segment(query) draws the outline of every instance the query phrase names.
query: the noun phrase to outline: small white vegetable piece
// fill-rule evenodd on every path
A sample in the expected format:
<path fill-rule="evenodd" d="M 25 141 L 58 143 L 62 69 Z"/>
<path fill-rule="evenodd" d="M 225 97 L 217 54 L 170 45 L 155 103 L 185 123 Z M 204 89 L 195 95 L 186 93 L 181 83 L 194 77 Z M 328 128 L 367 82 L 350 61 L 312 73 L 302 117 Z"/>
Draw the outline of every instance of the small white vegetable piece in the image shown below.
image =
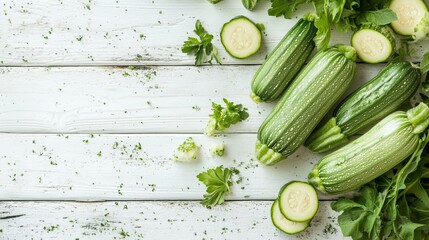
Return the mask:
<path fill-rule="evenodd" d="M 242 16 L 238 16 L 223 25 L 222 29 L 220 34 L 222 43 L 227 52 L 232 56 L 239 59 L 246 58 L 256 53 L 260 48 L 262 39 L 262 35 L 260 29 L 251 20 L 246 17 Z"/>
<path fill-rule="evenodd" d="M 288 234 L 295 234 L 304 231 L 309 225 L 310 221 L 302 222 L 294 222 L 287 219 L 283 216 L 280 210 L 279 205 L 279 201 L 278 199 L 274 201 L 274 202 L 271 209 L 271 218 L 274 225 L 280 230 Z"/>
<path fill-rule="evenodd" d="M 429 14 L 428 9 L 425 3 L 421 0 L 392 0 L 389 7 L 397 16 L 397 20 L 391 23 L 392 28 L 398 33 L 404 35 L 408 35 L 417 41 L 426 37 L 429 32 Z"/>
<path fill-rule="evenodd" d="M 173 159 L 177 161 L 188 162 L 196 160 L 197 158 L 199 147 L 195 142 L 192 137 L 188 137 L 183 143 L 179 145 L 177 149 L 175 154 L 173 155 Z"/>
<path fill-rule="evenodd" d="M 310 220 L 314 217 L 317 212 L 318 208 L 318 197 L 314 187 L 307 183 L 298 181 L 294 181 L 287 184 L 280 190 L 279 199 L 279 205 L 281 213 L 285 216 L 288 220 L 298 222 L 305 222 Z"/>
<path fill-rule="evenodd" d="M 221 142 L 214 144 L 210 149 L 210 151 L 213 155 L 222 156 L 224 155 L 225 147 L 224 143 L 222 142 Z"/>

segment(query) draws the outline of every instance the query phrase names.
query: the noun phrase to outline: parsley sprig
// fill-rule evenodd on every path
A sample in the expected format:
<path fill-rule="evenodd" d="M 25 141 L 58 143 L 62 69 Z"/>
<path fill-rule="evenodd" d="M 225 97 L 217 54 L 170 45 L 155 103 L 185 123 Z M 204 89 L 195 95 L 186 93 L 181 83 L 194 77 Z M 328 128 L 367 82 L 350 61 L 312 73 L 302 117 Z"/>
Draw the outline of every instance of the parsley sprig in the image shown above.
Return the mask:
<path fill-rule="evenodd" d="M 224 198 L 225 194 L 232 192 L 231 191 L 230 187 L 232 184 L 231 178 L 233 173 L 230 169 L 220 166 L 212 169 L 209 169 L 205 172 L 203 172 L 197 175 L 197 178 L 206 185 L 207 189 L 206 190 L 206 194 L 204 194 L 204 199 L 200 203 L 206 207 L 210 208 L 216 205 L 223 204 L 224 202 Z"/>
<path fill-rule="evenodd" d="M 213 113 L 209 115 L 210 119 L 207 125 L 204 129 L 204 134 L 209 135 L 207 136 L 212 136 L 216 130 L 219 131 L 223 131 L 228 128 L 232 125 L 244 120 L 245 120 L 250 116 L 247 112 L 247 108 L 245 108 L 240 104 L 234 104 L 234 102 L 230 102 L 224 98 L 223 100 L 226 106 L 227 107 L 223 107 L 222 105 L 212 102 L 212 107 Z"/>
<path fill-rule="evenodd" d="M 212 44 L 213 36 L 206 31 L 198 19 L 195 24 L 195 28 L 194 32 L 198 35 L 199 39 L 192 37 L 188 37 L 188 40 L 185 41 L 181 49 L 183 53 L 187 53 L 189 55 L 195 55 L 195 65 L 201 65 L 205 59 L 207 59 L 210 64 L 214 58 L 217 63 L 221 63 L 218 55 L 217 48 Z"/>

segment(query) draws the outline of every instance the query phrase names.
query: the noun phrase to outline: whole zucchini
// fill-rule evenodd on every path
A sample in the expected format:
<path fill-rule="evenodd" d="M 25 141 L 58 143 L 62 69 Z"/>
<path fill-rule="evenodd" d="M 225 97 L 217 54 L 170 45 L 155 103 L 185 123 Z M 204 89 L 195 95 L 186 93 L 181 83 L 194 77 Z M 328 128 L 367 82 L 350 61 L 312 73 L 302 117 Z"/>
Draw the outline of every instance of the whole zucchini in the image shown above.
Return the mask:
<path fill-rule="evenodd" d="M 356 140 L 336 151 L 320 159 L 308 176 L 310 182 L 320 191 L 324 193 L 335 194 L 346 192 L 354 190 L 368 182 L 383 174 L 404 160 L 416 150 L 420 140 L 419 134 L 423 132 L 429 125 L 429 108 L 425 103 L 421 103 L 417 106 L 407 111 L 398 111 L 389 115 L 377 124 L 368 132 Z"/>
<path fill-rule="evenodd" d="M 251 86 L 252 91 L 251 98 L 256 102 L 270 102 L 276 100 L 284 91 L 289 82 L 294 78 L 303 65 L 315 46 L 313 39 L 315 37 L 317 30 L 313 23 L 314 18 L 310 15 L 307 16 L 299 20 L 291 30 L 286 34 L 266 60 L 259 68 L 255 74 Z"/>
<path fill-rule="evenodd" d="M 356 53 L 353 47 L 342 45 L 328 48 L 318 53 L 314 57 L 298 75 L 291 85 L 286 91 L 273 110 L 260 127 L 258 133 L 258 139 L 256 145 L 256 156 L 259 161 L 267 165 L 272 165 L 291 154 L 301 145 L 323 117 L 347 89 L 356 72 Z"/>
<path fill-rule="evenodd" d="M 420 84 L 421 76 L 420 70 L 412 64 L 404 61 L 390 63 L 385 67 L 372 79 L 347 97 L 337 108 L 334 112 L 334 116 L 324 125 L 319 129 L 313 132 L 307 140 L 305 144 L 312 152 L 324 152 L 332 149 L 348 141 L 348 138 L 369 125 L 381 119 L 394 111 L 406 101 L 410 99 L 415 93 Z"/>

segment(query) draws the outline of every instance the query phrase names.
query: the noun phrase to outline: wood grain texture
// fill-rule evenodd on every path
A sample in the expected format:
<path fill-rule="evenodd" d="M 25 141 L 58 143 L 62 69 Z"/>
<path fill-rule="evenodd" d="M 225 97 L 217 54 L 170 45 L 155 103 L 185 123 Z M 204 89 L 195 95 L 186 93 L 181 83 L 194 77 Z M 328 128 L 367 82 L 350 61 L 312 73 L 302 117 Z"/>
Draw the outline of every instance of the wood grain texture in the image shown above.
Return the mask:
<path fill-rule="evenodd" d="M 241 5 L 241 1 L 223 1 L 215 6 L 204 0 L 183 0 L 177 1 L 155 0 L 92 0 L 70 1 L 46 0 L 33 1 L 25 0 L 4 1 L 0 18 L 2 27 L 0 31 L 0 45 L 3 49 L 0 53 L 0 63 L 6 66 L 75 65 L 193 65 L 195 59 L 182 53 L 180 49 L 183 43 L 192 33 L 196 19 L 200 19 L 207 30 L 215 36 L 215 44 L 218 48 L 224 64 L 260 64 L 268 54 L 298 19 L 289 20 L 268 16 L 267 12 L 269 1 L 261 1 L 254 12 L 248 11 Z M 255 21 L 265 25 L 264 38 L 262 47 L 258 54 L 245 60 L 238 60 L 231 57 L 226 53 L 219 41 L 219 33 L 222 25 L 230 19 L 238 15 L 244 15 Z M 428 40 L 411 45 L 412 61 L 419 61 L 424 52 L 429 50 Z M 350 44 L 350 34 L 333 33 L 332 44 L 339 43 Z M 297 16 L 301 15 L 312 8 L 309 6 L 300 10 Z"/>
<path fill-rule="evenodd" d="M 233 177 L 232 195 L 227 195 L 227 199 L 238 200 L 270 200 L 275 199 L 282 185 L 292 180 L 306 181 L 307 174 L 321 155 L 314 154 L 303 147 L 287 159 L 275 166 L 269 167 L 260 164 L 253 158 L 254 146 L 256 139 L 256 134 L 236 134 L 209 138 L 203 135 L 171 134 L 96 135 L 76 134 L 68 135 L 0 134 L 0 144 L 5 147 L 0 150 L 0 200 L 69 200 L 90 201 L 113 200 L 201 200 L 206 188 L 196 177 L 197 174 L 213 167 L 220 166 L 236 168 L 240 173 Z M 178 145 L 191 135 L 196 143 L 201 146 L 198 155 L 198 160 L 194 162 L 176 162 L 171 160 Z M 218 142 L 225 142 L 225 155 L 221 157 L 212 156 L 209 149 Z M 323 199 L 335 199 L 337 196 L 319 196 Z"/>
<path fill-rule="evenodd" d="M 203 207 L 197 202 L 179 202 L 107 202 L 87 203 L 65 202 L 0 202 L 0 237 L 5 240 L 46 239 L 92 239 L 161 239 L 171 240 L 176 239 L 213 239 L 217 240 L 226 239 L 260 239 L 269 240 L 292 239 L 312 239 L 316 240 L 335 239 L 349 239 L 343 237 L 336 221 L 337 214 L 330 209 L 330 202 L 321 202 L 319 210 L 311 225 L 305 232 L 295 235 L 287 235 L 276 229 L 271 223 L 270 214 L 271 201 L 262 201 L 228 202 L 223 206 L 218 206 L 210 210 Z"/>
<path fill-rule="evenodd" d="M 201 133 L 203 128 L 207 123 L 212 101 L 221 103 L 223 98 L 242 104 L 247 108 L 250 115 L 249 119 L 226 130 L 230 133 L 255 133 L 261 123 L 271 110 L 274 104 L 256 104 L 249 98 L 251 79 L 258 66 L 238 66 L 176 67 L 157 67 L 134 69 L 113 67 L 95 68 L 91 67 L 79 68 L 72 67 L 56 68 L 33 67 L 27 68 L 0 68 L 0 132 L 21 133 Z M 358 71 L 350 91 L 354 89 L 375 75 L 383 65 L 374 65 L 358 64 Z"/>

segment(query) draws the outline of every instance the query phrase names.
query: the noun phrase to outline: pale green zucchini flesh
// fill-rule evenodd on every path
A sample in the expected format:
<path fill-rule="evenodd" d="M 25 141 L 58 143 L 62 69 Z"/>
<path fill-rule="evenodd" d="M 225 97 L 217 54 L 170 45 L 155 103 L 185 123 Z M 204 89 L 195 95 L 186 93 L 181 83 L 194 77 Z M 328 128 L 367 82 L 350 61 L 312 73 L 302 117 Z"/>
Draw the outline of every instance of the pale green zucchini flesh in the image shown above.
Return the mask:
<path fill-rule="evenodd" d="M 246 58 L 256 53 L 260 48 L 262 40 L 262 35 L 260 29 L 251 20 L 246 17 L 242 16 L 238 16 L 223 25 L 220 35 L 222 44 L 227 52 L 233 57 L 241 59 Z"/>
<path fill-rule="evenodd" d="M 297 222 L 305 222 L 309 221 L 316 215 L 318 208 L 318 196 L 316 191 L 313 186 L 305 182 L 296 181 L 292 181 L 284 185 L 280 191 L 279 196 L 279 206 L 280 210 L 285 217 L 289 220 Z"/>
<path fill-rule="evenodd" d="M 334 152 L 320 159 L 308 176 L 310 182 L 315 188 L 324 193 L 333 194 L 337 194 L 351 191 L 356 189 L 378 177 L 404 160 L 413 153 L 419 144 L 420 138 L 419 134 L 423 132 L 429 125 L 429 107 L 421 102 L 418 106 L 405 112 L 401 111 L 395 112 L 389 115 L 377 124 L 369 131 L 356 140 Z"/>
<path fill-rule="evenodd" d="M 271 208 L 271 218 L 274 226 L 283 232 L 289 234 L 295 234 L 304 231 L 309 225 L 310 221 L 302 222 L 297 222 L 291 221 L 285 218 L 282 214 L 279 207 L 279 203 L 278 199 L 276 200 L 275 200 Z"/>
<path fill-rule="evenodd" d="M 302 67 L 313 50 L 315 46 L 313 39 L 315 37 L 317 30 L 314 25 L 312 15 L 308 15 L 297 22 L 289 31 L 279 43 L 263 64 L 259 68 L 255 74 L 252 81 L 251 88 L 252 89 L 251 98 L 256 102 L 270 102 L 279 98 L 291 81 Z"/>
<path fill-rule="evenodd" d="M 425 38 L 429 32 L 429 14 L 428 9 L 424 1 L 420 0 L 391 0 L 389 7 L 392 11 L 396 13 L 397 19 L 391 23 L 392 28 L 399 34 L 404 35 L 411 36 L 413 39 L 418 40 Z"/>
<path fill-rule="evenodd" d="M 274 109 L 261 125 L 258 132 L 258 140 L 256 146 L 256 157 L 262 163 L 271 166 L 294 152 L 305 140 L 323 117 L 347 89 L 351 82 L 355 74 L 356 66 L 355 60 L 356 56 L 354 48 L 349 46 L 339 45 L 319 52 L 303 69 L 285 92 L 277 104 Z"/>
<path fill-rule="evenodd" d="M 394 36 L 389 27 L 385 26 L 379 26 L 372 24 L 366 24 L 361 26 L 359 30 L 354 33 L 352 37 L 352 45 L 356 50 L 358 57 L 365 62 L 370 63 L 379 63 L 387 60 L 391 56 L 395 49 L 396 44 L 396 40 Z"/>
<path fill-rule="evenodd" d="M 306 141 L 305 145 L 313 152 L 324 152 L 332 149 L 348 141 L 349 137 L 380 120 L 395 110 L 411 98 L 417 90 L 421 81 L 421 73 L 419 69 L 411 63 L 404 61 L 390 63 L 386 66 L 373 78 L 355 91 L 340 103 L 335 111 L 333 117 L 325 125 L 313 132 Z"/>

